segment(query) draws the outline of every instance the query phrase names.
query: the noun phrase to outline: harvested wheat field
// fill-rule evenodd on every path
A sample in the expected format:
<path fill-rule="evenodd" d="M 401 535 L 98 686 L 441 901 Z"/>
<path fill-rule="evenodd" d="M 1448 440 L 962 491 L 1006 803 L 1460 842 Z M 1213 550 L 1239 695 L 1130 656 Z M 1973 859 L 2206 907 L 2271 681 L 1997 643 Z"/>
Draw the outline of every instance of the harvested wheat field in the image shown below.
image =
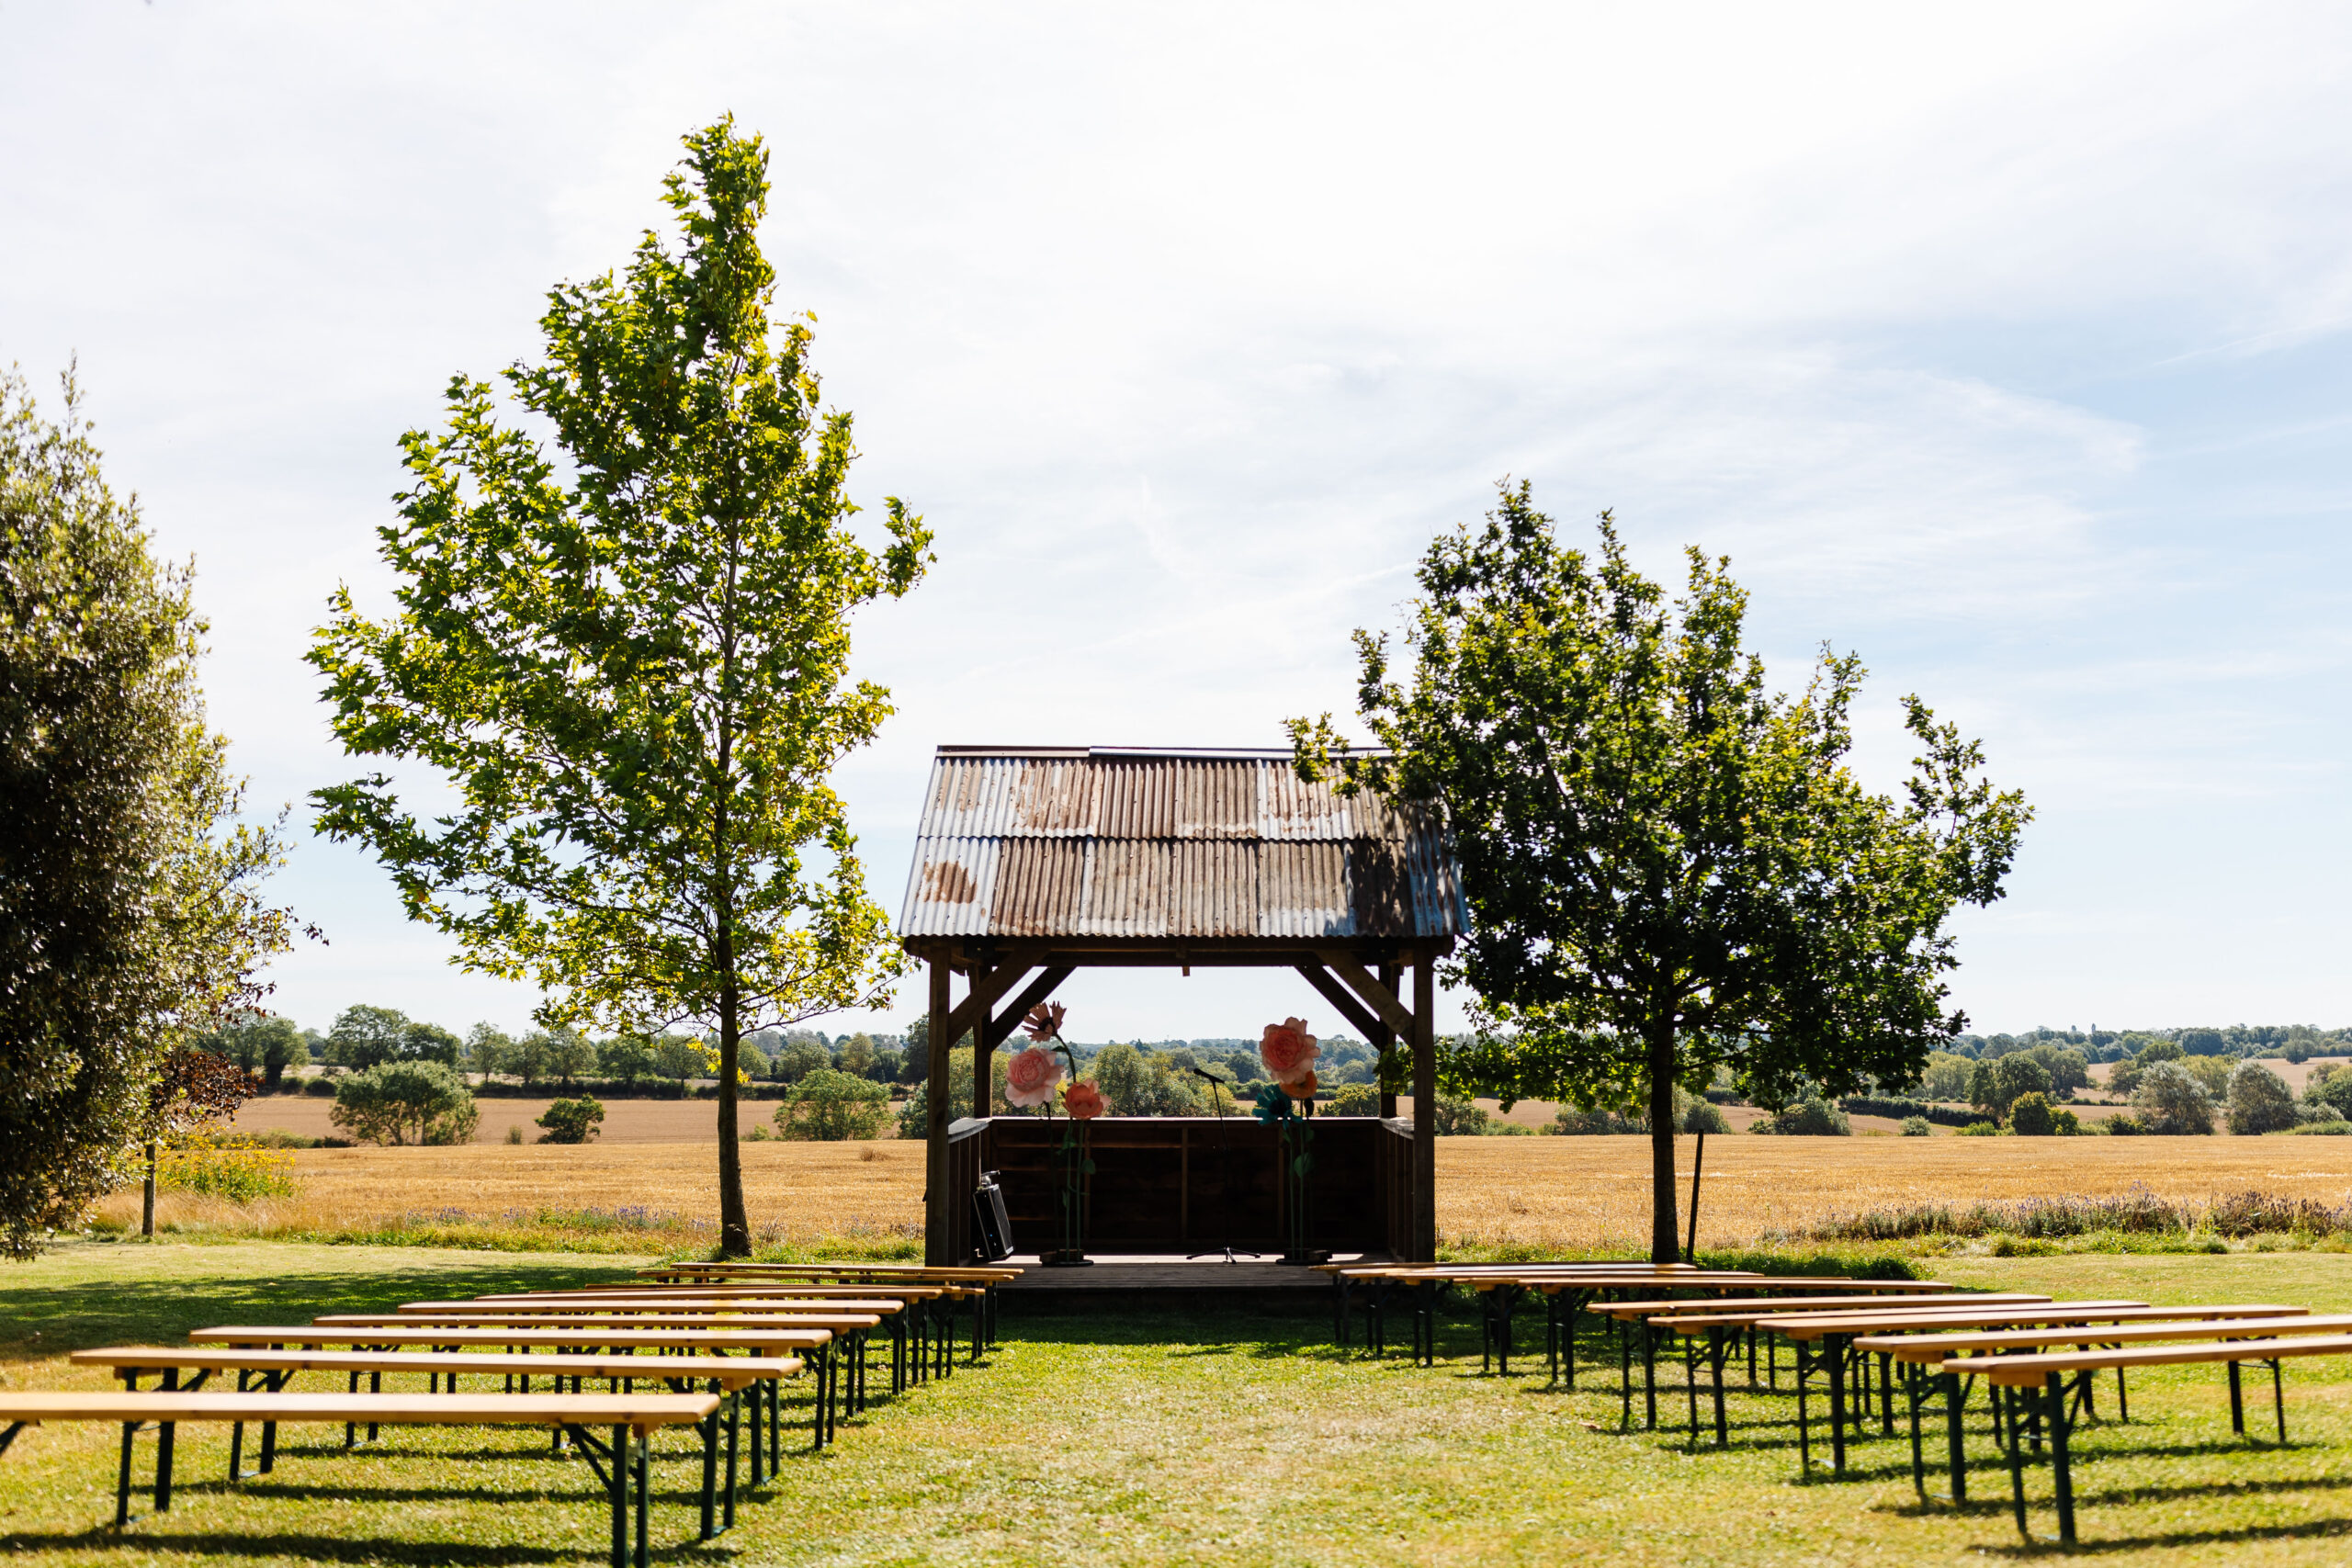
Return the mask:
<path fill-rule="evenodd" d="M 1701 1244 L 1728 1247 L 1883 1206 L 2116 1195 L 2141 1186 L 2167 1200 L 2195 1203 L 2248 1190 L 2337 1205 L 2352 1197 L 2352 1138 L 1774 1138 L 1730 1136 L 1707 1141 Z M 554 1232 L 687 1244 L 711 1223 L 714 1150 L 709 1143 L 322 1149 L 293 1156 L 297 1195 L 240 1208 L 213 1200 L 167 1193 L 162 1217 L 246 1233 L 312 1235 L 528 1225 Z M 1648 1141 L 1639 1137 L 1444 1138 L 1438 1142 L 1440 1230 L 1448 1243 L 1523 1244 L 1568 1249 L 1636 1241 L 1648 1234 Z M 923 1150 L 918 1143 L 885 1141 L 837 1144 L 747 1144 L 741 1147 L 751 1213 L 764 1241 L 812 1243 L 838 1238 L 908 1243 L 920 1235 Z M 109 1214 L 136 1216 L 136 1192 L 109 1199 Z M 1679 1142 L 1685 1192 L 1691 1140 Z"/>

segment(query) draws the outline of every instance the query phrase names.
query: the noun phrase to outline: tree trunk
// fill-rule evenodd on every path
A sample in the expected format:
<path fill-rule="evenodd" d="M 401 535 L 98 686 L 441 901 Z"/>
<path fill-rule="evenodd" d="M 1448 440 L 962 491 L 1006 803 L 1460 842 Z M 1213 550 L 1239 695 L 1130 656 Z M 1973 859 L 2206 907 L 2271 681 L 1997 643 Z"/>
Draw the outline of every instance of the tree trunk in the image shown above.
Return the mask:
<path fill-rule="evenodd" d="M 145 1145 L 146 1162 L 143 1191 L 141 1236 L 152 1238 L 154 1233 L 154 1223 L 158 1146 L 156 1141 L 151 1140 Z"/>
<path fill-rule="evenodd" d="M 724 1258 L 748 1258 L 752 1250 L 742 1184 L 737 1122 L 737 1076 L 740 1053 L 740 993 L 734 972 L 731 927 L 722 926 L 719 942 L 721 967 L 718 1119 L 720 1224 L 719 1253 Z"/>
<path fill-rule="evenodd" d="M 1677 1218 L 1673 1100 L 1675 1071 L 1674 1029 L 1671 1021 L 1651 1027 L 1648 1044 L 1653 1183 L 1653 1223 L 1652 1262 L 1665 1265 L 1680 1261 Z"/>

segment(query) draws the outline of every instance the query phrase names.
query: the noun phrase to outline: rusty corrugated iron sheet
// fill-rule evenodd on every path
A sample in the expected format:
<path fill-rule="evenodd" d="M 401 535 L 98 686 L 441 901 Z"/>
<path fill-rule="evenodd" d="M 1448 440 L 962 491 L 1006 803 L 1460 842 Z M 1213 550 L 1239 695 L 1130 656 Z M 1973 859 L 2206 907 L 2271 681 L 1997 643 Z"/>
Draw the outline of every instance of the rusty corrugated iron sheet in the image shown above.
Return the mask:
<path fill-rule="evenodd" d="M 903 937 L 1274 938 L 1435 937 L 1460 935 L 1467 924 L 1457 874 L 1432 814 L 1360 796 L 1350 800 L 1295 778 L 1286 753 L 944 748 L 934 760 L 899 927 Z"/>

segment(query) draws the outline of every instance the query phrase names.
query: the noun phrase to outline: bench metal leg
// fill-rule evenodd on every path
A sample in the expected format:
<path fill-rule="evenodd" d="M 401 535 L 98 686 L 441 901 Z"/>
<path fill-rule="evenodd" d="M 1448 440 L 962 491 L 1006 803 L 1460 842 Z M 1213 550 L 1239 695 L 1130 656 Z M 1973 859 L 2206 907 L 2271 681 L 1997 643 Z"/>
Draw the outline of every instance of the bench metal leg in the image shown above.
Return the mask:
<path fill-rule="evenodd" d="M 2007 1440 L 2004 1447 L 2012 1483 L 2014 1515 L 2021 1537 L 2030 1540 L 2022 1472 L 2023 1430 L 2015 1408 L 2018 1393 L 2007 1387 L 1997 1385 L 1992 1390 L 1996 1404 L 2005 1412 Z"/>
<path fill-rule="evenodd" d="M 734 1527 L 738 1496 L 738 1480 L 739 1471 L 738 1450 L 741 1421 L 743 1394 L 740 1390 L 729 1402 L 727 1438 L 726 1483 L 723 1517 L 723 1529 L 730 1530 Z"/>
<path fill-rule="evenodd" d="M 1815 1359 L 1826 1361 L 1829 1393 L 1829 1424 L 1831 1438 L 1833 1472 L 1841 1477 L 1846 1468 L 1846 1431 L 1847 1416 L 1845 1378 L 1846 1353 L 1843 1344 L 1835 1337 L 1826 1337 Z"/>
<path fill-rule="evenodd" d="M 2070 1463 L 2069 1439 L 2071 1424 L 2066 1406 L 2064 1380 L 2061 1373 L 2049 1373 L 2045 1394 L 2049 1408 L 2048 1430 L 2055 1500 L 2062 1546 L 2071 1551 L 2076 1543 Z"/>
<path fill-rule="evenodd" d="M 2283 1387 L 2280 1359 L 2273 1359 L 2269 1363 L 2274 1383 L 2274 1404 L 2278 1441 L 2283 1444 L 2287 1441 L 2287 1436 L 2283 1412 Z"/>
<path fill-rule="evenodd" d="M 2245 1436 L 2241 1370 L 2240 1363 L 2232 1361 L 2227 1364 L 2229 1395 L 2233 1435 Z"/>
<path fill-rule="evenodd" d="M 24 1428 L 27 1423 L 22 1421 L 9 1423 L 5 1428 L 0 1428 L 0 1455 L 4 1455 L 17 1436 Z"/>
<path fill-rule="evenodd" d="M 1708 1350 L 1713 1376 L 1713 1409 L 1716 1448 L 1723 1449 L 1728 1447 L 1724 1382 L 1724 1363 L 1731 1348 L 1721 1327 L 1710 1327 Z"/>
<path fill-rule="evenodd" d="M 135 1433 L 140 1424 L 134 1422 L 122 1423 L 117 1495 L 118 1506 L 115 1522 L 119 1529 L 127 1526 L 130 1520 L 130 1490 Z"/>
<path fill-rule="evenodd" d="M 1924 1481 L 1924 1458 L 1920 1410 L 1920 1385 L 1924 1373 L 1919 1365 L 1905 1362 L 1905 1377 L 1910 1431 L 1912 1472 L 1916 1494 L 1923 1503 L 1927 1498 Z"/>
<path fill-rule="evenodd" d="M 1941 1374 L 1946 1396 L 1948 1438 L 1949 1489 L 1951 1499 L 1956 1507 L 1966 1502 L 1966 1472 L 1964 1441 L 1964 1406 L 1973 1378 L 1965 1382 L 1956 1373 Z"/>
<path fill-rule="evenodd" d="M 611 1510 L 611 1568 L 628 1568 L 628 1543 L 630 1467 L 627 1461 L 628 1445 L 631 1438 L 630 1428 L 624 1426 L 612 1427 L 606 1477 Z"/>
<path fill-rule="evenodd" d="M 717 1498 L 718 1429 L 726 1402 L 722 1400 L 722 1408 L 715 1410 L 697 1424 L 703 1445 L 699 1525 L 701 1540 L 713 1540 L 718 1532 L 716 1520 Z"/>
<path fill-rule="evenodd" d="M 1810 1356 L 1808 1343 L 1801 1339 L 1794 1342 L 1795 1369 L 1794 1379 L 1797 1404 L 1800 1443 L 1801 1476 L 1809 1481 L 1810 1472 L 1808 1362 Z"/>

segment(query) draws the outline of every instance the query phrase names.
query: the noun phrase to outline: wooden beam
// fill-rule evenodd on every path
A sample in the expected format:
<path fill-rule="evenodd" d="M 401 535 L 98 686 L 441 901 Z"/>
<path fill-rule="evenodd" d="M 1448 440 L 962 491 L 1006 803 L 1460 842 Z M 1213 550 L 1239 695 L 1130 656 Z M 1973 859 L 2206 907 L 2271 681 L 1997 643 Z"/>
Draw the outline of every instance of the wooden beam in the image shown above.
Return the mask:
<path fill-rule="evenodd" d="M 1031 1010 L 1046 1000 L 1074 972 L 1071 966 L 1056 966 L 1045 969 L 1028 984 L 1012 1004 L 988 1023 L 983 1041 L 991 1048 L 1006 1039 Z"/>
<path fill-rule="evenodd" d="M 951 1048 L 956 1041 L 985 1021 L 995 1002 L 1029 973 L 1031 965 L 1027 958 L 1015 958 L 977 975 L 964 1001 L 956 1006 L 949 1017 L 945 1048 Z"/>
<path fill-rule="evenodd" d="M 949 1122 L 950 1052 L 954 1035 L 942 1035 L 950 1016 L 951 975 L 944 957 L 935 957 L 930 962 L 926 1123 L 925 1196 L 926 1261 L 934 1267 L 964 1261 L 945 1256 L 950 1245 L 946 1135 Z"/>
<path fill-rule="evenodd" d="M 1379 1065 L 1385 1066 L 1396 1043 L 1396 1032 L 1384 1022 L 1376 1029 L 1367 1034 L 1366 1040 L 1376 1049 Z M 1384 1073 L 1376 1113 L 1384 1120 L 1393 1119 L 1397 1115 L 1396 1095 L 1385 1088 L 1387 1080 Z M 1399 966 L 1393 963 L 1383 963 L 1377 971 L 1376 976 L 1382 986 L 1395 993 L 1402 977 Z"/>
<path fill-rule="evenodd" d="M 1415 1029 L 1413 1014 L 1406 1010 L 1394 992 L 1384 987 L 1350 954 L 1342 950 L 1319 951 L 1320 959 L 1385 1021 L 1409 1039 Z M 1424 958 L 1416 967 L 1416 975 L 1428 961 Z"/>
<path fill-rule="evenodd" d="M 974 1098 L 967 1113 L 974 1118 L 987 1119 L 993 1111 L 989 1077 L 991 1067 L 991 1053 L 984 1033 L 986 1017 L 985 1010 L 981 1016 L 982 1028 L 972 1031 L 975 1042 L 974 1074 Z M 983 987 L 992 970 L 989 966 L 976 964 L 971 973 L 971 989 L 967 1000 L 967 1008 L 972 996 Z"/>
<path fill-rule="evenodd" d="M 1414 1156 L 1413 1228 L 1417 1261 L 1434 1262 L 1437 1240 L 1434 1155 L 1436 1090 L 1434 1063 L 1434 964 L 1430 956 L 1423 953 L 1413 963 L 1414 994 L 1408 1037 L 1412 1041 L 1414 1097 Z"/>
<path fill-rule="evenodd" d="M 1348 1023 L 1370 1040 L 1380 1032 L 1380 1027 L 1374 1017 L 1322 964 L 1303 964 L 1295 965 L 1297 972 L 1325 998 Z"/>

